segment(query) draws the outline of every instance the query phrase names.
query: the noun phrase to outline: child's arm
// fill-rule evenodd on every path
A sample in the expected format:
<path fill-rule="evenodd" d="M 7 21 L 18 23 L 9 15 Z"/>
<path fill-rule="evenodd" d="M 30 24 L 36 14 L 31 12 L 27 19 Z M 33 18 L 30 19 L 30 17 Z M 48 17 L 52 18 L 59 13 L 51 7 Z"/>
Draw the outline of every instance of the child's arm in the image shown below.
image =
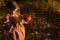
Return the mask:
<path fill-rule="evenodd" d="M 23 24 L 27 24 L 29 23 L 24 20 L 22 20 Z"/>

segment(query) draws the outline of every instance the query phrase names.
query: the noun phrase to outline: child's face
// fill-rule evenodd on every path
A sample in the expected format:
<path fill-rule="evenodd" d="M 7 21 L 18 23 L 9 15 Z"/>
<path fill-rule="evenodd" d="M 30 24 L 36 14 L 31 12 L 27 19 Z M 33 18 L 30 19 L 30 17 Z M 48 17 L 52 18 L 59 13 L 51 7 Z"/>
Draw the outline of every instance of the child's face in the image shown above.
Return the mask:
<path fill-rule="evenodd" d="M 13 14 L 20 16 L 20 12 L 19 8 L 16 8 L 13 12 Z"/>

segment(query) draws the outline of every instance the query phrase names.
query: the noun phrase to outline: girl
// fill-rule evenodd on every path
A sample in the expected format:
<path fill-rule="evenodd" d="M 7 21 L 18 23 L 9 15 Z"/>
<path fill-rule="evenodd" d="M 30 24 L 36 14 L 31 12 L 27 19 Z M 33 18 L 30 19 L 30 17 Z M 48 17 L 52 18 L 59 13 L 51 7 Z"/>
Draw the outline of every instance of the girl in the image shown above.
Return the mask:
<path fill-rule="evenodd" d="M 26 16 L 21 16 L 19 8 L 19 5 L 18 7 L 15 1 L 11 2 L 11 1 L 7 3 L 7 6 L 8 10 L 9 10 L 7 15 L 6 16 L 6 21 L 3 23 L 9 25 L 5 27 L 9 27 L 9 33 L 12 34 L 13 40 L 25 40 L 25 28 L 23 24 L 27 24 L 31 19 L 31 16 L 25 15 Z M 13 4 L 13 5 L 12 6 L 12 4 Z"/>

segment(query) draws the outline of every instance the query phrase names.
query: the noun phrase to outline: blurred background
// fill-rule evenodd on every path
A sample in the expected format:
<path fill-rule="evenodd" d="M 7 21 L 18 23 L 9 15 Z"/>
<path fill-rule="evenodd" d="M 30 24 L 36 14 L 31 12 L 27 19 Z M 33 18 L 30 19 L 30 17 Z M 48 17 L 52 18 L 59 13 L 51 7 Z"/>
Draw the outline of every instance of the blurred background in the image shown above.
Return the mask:
<path fill-rule="evenodd" d="M 60 40 L 60 0 L 15 0 L 18 4 L 20 8 L 21 14 L 31 14 L 32 18 L 32 19 L 29 24 L 25 25 L 26 31 L 26 36 L 25 40 Z M 7 10 L 6 7 L 6 3 L 10 0 L 0 0 L 0 40 L 12 40 L 9 36 L 7 32 L 4 28 L 4 26 L 3 28 L 1 24 L 3 23 L 3 20 L 2 20 L 6 14 Z M 12 0 L 12 1 L 13 1 L 14 0 Z"/>

